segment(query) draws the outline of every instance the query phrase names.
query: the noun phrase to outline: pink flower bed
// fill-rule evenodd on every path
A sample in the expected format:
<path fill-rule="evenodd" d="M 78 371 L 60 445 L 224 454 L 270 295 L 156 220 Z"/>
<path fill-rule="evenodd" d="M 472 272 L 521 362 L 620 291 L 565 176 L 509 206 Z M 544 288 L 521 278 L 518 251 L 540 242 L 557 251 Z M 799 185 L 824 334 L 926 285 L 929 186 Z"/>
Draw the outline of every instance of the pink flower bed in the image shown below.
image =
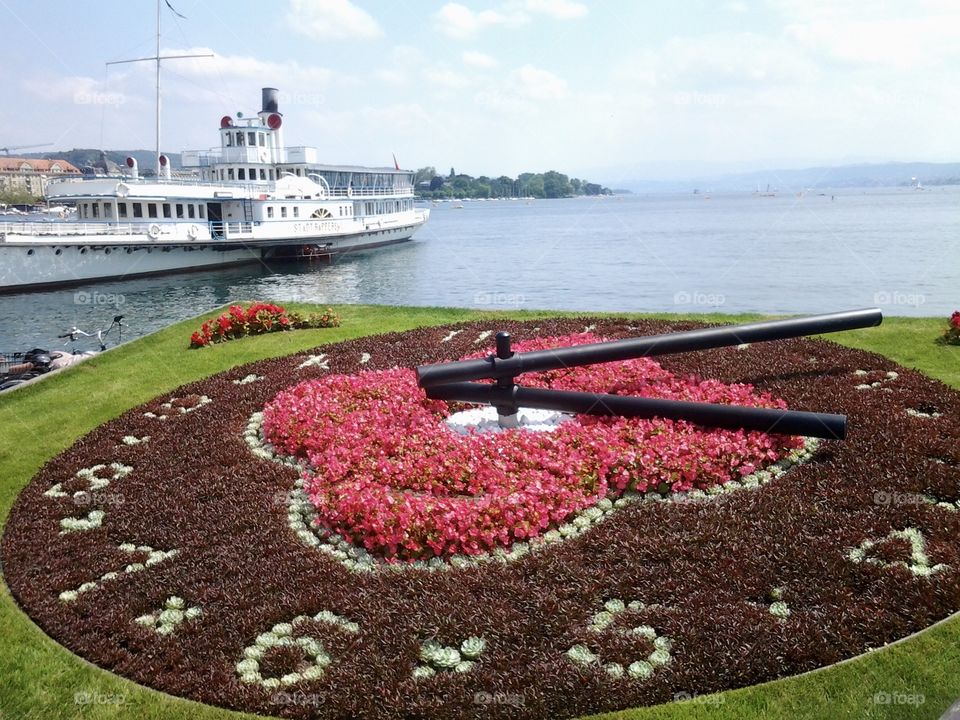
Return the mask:
<path fill-rule="evenodd" d="M 457 435 L 442 424 L 451 411 L 446 402 L 427 400 L 409 368 L 331 376 L 302 383 L 277 395 L 264 409 L 264 431 L 268 440 L 282 452 L 308 459 L 311 469 L 304 482 L 322 525 L 389 559 L 413 560 L 459 553 L 474 555 L 541 534 L 603 498 L 615 498 L 627 490 L 673 492 L 708 488 L 753 472 L 803 444 L 801 439 L 753 432 L 702 429 L 685 422 L 580 416 L 550 432 L 513 431 L 497 434 Z M 676 377 L 650 358 L 522 376 L 524 385 L 762 407 L 784 407 L 784 403 L 745 385 L 726 385 L 718 381 Z M 586 334 L 516 343 L 515 350 L 526 351 L 602 340 Z"/>

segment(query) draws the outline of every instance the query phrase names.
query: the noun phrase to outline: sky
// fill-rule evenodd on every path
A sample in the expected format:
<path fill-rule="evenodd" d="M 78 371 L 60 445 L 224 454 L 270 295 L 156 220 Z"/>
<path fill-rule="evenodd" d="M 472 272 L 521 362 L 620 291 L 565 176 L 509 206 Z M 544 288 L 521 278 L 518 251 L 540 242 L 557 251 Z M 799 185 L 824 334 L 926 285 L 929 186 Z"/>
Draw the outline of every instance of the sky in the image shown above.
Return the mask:
<path fill-rule="evenodd" d="M 895 161 L 960 161 L 960 41 L 960 4 L 952 0 L 770 0 L 600 1 L 574 0 L 271 0 L 267 2 L 169 0 L 181 17 L 161 7 L 162 54 L 211 54 L 215 57 L 164 61 L 162 73 L 162 149 L 206 149 L 217 144 L 220 116 L 258 111 L 261 86 L 279 87 L 287 144 L 317 146 L 324 162 L 390 166 L 394 153 L 402 167 L 496 175 L 551 169 L 613 185 L 625 178 L 664 179 L 769 168 Z M 37 151 L 86 147 L 131 149 L 154 148 L 154 64 L 105 65 L 109 62 L 153 55 L 156 47 L 156 4 L 151 0 L 0 0 L 4 42 L 0 48 L 0 146 L 52 144 Z"/>

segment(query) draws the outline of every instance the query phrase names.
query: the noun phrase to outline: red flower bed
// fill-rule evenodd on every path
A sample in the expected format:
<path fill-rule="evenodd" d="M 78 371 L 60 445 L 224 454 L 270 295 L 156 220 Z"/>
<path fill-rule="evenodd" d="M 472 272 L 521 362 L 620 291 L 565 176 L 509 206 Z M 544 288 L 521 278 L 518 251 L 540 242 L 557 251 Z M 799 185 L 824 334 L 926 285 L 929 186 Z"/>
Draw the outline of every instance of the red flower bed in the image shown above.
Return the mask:
<path fill-rule="evenodd" d="M 941 339 L 942 343 L 953 345 L 960 345 L 960 311 L 955 311 L 950 318 L 949 325 Z"/>
<path fill-rule="evenodd" d="M 281 306 L 265 303 L 253 303 L 246 309 L 239 305 L 230 306 L 229 310 L 215 319 L 204 322 L 199 331 L 192 333 L 190 348 L 200 348 L 210 344 L 252 335 L 292 329 L 336 327 L 340 324 L 339 317 L 329 308 L 325 313 L 306 316 L 287 311 Z"/>
<path fill-rule="evenodd" d="M 268 440 L 283 452 L 308 459 L 312 468 L 304 482 L 322 524 L 385 558 L 409 560 L 460 553 L 474 555 L 537 535 L 564 522 L 572 513 L 629 490 L 675 492 L 708 488 L 753 472 L 803 444 L 801 439 L 750 432 L 703 429 L 685 422 L 580 416 L 550 432 L 511 431 L 506 433 L 459 435 L 442 426 L 450 411 L 446 402 L 427 400 L 410 369 L 396 369 L 352 375 L 333 375 L 302 383 L 279 394 L 264 409 L 264 431 Z M 767 394 L 755 394 L 751 386 L 674 375 L 649 358 L 524 376 L 524 385 L 762 407 L 785 407 Z M 589 333 L 516 344 L 520 351 L 600 341 Z"/>

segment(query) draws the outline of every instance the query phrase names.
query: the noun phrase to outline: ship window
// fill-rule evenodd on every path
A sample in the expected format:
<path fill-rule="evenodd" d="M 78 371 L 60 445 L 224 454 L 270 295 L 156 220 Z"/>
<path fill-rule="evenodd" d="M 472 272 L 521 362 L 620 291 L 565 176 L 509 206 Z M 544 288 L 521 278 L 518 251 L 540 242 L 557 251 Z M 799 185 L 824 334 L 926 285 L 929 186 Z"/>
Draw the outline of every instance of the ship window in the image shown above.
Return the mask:
<path fill-rule="evenodd" d="M 261 181 L 266 180 L 266 171 L 264 168 L 260 168 L 259 171 L 259 178 Z"/>
<path fill-rule="evenodd" d="M 155 203 L 148 203 L 148 218 L 158 218 L 157 206 Z"/>
<path fill-rule="evenodd" d="M 248 145 L 252 146 L 256 146 L 256 132 L 248 132 L 247 137 Z"/>
<path fill-rule="evenodd" d="M 93 218 L 99 218 L 99 205 L 98 203 L 94 203 L 92 204 L 93 214 Z"/>
<path fill-rule="evenodd" d="M 229 131 L 225 133 L 226 141 L 226 147 L 232 147 L 233 145 L 233 133 Z"/>
<path fill-rule="evenodd" d="M 112 218 L 112 205 L 109 203 L 104 203 L 104 218 Z"/>
<path fill-rule="evenodd" d="M 294 206 L 293 209 L 293 217 L 298 218 L 299 216 L 299 206 Z"/>
<path fill-rule="evenodd" d="M 234 169 L 230 167 L 227 171 L 228 175 L 228 180 L 232 181 L 233 179 L 234 181 Z"/>
<path fill-rule="evenodd" d="M 267 209 L 267 218 L 273 218 L 274 216 L 274 210 L 273 206 L 268 206 Z"/>
<path fill-rule="evenodd" d="M 205 205 L 201 204 L 199 205 L 198 206 L 198 217 L 201 219 L 206 219 L 205 209 Z"/>
<path fill-rule="evenodd" d="M 191 204 L 187 204 L 188 213 L 188 217 L 191 219 L 195 218 L 195 206 Z"/>
<path fill-rule="evenodd" d="M 237 171 L 237 179 L 240 180 L 244 180 L 246 179 L 245 168 L 239 168 Z"/>
<path fill-rule="evenodd" d="M 179 220 L 180 219 L 184 218 L 184 213 L 183 204 L 178 203 L 177 205 L 176 203 L 176 216 Z"/>
<path fill-rule="evenodd" d="M 237 134 L 237 146 L 244 146 L 244 135 L 243 131 L 238 131 Z"/>
<path fill-rule="evenodd" d="M 325 208 L 320 208 L 311 215 L 311 219 L 326 219 L 331 217 L 330 212 Z"/>
<path fill-rule="evenodd" d="M 163 217 L 168 219 L 172 217 L 171 212 L 171 206 L 169 203 L 165 203 L 162 205 L 163 213 Z"/>
<path fill-rule="evenodd" d="M 127 206 L 125 202 L 119 202 L 117 206 L 118 210 L 118 218 L 127 218 Z"/>
<path fill-rule="evenodd" d="M 133 211 L 133 217 L 138 218 L 142 218 L 143 216 L 142 204 L 137 202 L 132 203 Z"/>
<path fill-rule="evenodd" d="M 287 207 L 285 206 L 281 206 L 281 217 L 286 218 L 287 216 Z"/>
<path fill-rule="evenodd" d="M 269 178 L 270 180 L 274 180 L 275 179 L 274 174 L 274 170 L 271 168 L 269 171 Z"/>
<path fill-rule="evenodd" d="M 258 142 L 259 146 L 264 147 L 265 147 L 265 134 L 263 133 L 258 133 Z"/>

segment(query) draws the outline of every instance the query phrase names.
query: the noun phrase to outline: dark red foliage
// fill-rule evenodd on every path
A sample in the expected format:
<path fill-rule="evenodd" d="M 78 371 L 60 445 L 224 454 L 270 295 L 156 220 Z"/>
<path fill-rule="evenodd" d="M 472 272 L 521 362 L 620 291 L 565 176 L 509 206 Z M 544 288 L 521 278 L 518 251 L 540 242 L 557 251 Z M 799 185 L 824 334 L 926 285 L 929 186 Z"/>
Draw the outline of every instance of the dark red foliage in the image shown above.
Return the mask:
<path fill-rule="evenodd" d="M 172 395 L 185 399 L 207 394 L 213 403 L 161 420 L 143 416 L 169 399 L 167 395 L 103 425 L 46 464 L 13 504 L 2 541 L 4 575 L 18 603 L 43 630 L 77 654 L 120 675 L 162 691 L 225 707 L 296 718 L 558 718 L 668 701 L 681 692 L 692 695 L 750 685 L 837 662 L 919 630 L 960 609 L 960 514 L 914 500 L 924 493 L 949 502 L 960 498 L 960 394 L 882 357 L 820 341 L 795 340 L 662 358 L 671 372 L 753 384 L 797 409 L 847 413 L 849 440 L 823 444 L 813 460 L 759 490 L 738 492 L 710 502 L 638 504 L 618 512 L 582 536 L 513 563 L 431 573 L 415 571 L 358 575 L 300 543 L 287 526 L 285 495 L 297 471 L 251 457 L 242 436 L 248 418 L 287 385 L 328 372 L 357 372 L 363 352 L 373 356 L 365 370 L 449 360 L 473 352 L 479 331 L 506 329 L 517 339 L 577 332 L 594 323 L 598 335 L 617 337 L 690 329 L 691 323 L 581 319 L 463 325 L 454 340 L 441 344 L 450 327 L 363 338 L 317 349 L 329 357 L 329 371 L 315 366 L 297 369 L 307 354 L 258 362 L 181 388 Z M 278 700 L 277 692 L 242 683 L 234 669 L 245 647 L 275 624 L 328 610 L 360 625 L 355 635 L 317 624 L 309 633 L 321 640 L 334 662 L 321 679 L 299 684 Z M 648 642 L 587 631 L 591 616 L 612 597 L 649 606 L 622 621 L 649 625 L 673 640 L 672 661 L 641 683 L 573 665 L 564 653 L 581 641 L 606 662 L 629 660 L 650 651 Z M 115 461 L 133 466 L 133 472 L 105 488 L 123 502 L 78 507 L 70 498 L 48 498 L 42 493 L 82 468 Z M 453 647 L 472 634 L 486 638 L 487 648 L 472 672 L 412 680 L 420 645 L 427 638 Z M 916 577 L 903 567 L 851 562 L 845 553 L 872 538 L 868 559 L 907 560 L 911 548 L 887 534 L 909 527 L 922 531 L 931 562 L 950 565 L 930 578 Z M 124 575 L 66 605 L 57 595 L 136 561 L 117 547 L 127 542 L 180 553 L 137 574 Z M 164 638 L 132 621 L 160 607 L 171 594 L 202 608 L 203 615 Z M 107 513 L 99 529 L 60 535 L 60 518 L 83 515 L 98 506 Z M 900 377 L 872 390 L 857 390 L 856 369 L 870 370 L 870 383 L 894 369 Z M 771 589 L 780 587 L 792 614 L 783 622 L 768 613 Z M 279 673 L 300 662 L 299 655 L 272 651 L 263 663 Z M 144 445 L 120 445 L 124 435 L 152 436 Z M 935 409 L 938 418 L 910 417 L 907 408 Z M 266 379 L 243 386 L 232 383 L 252 372 Z"/>

